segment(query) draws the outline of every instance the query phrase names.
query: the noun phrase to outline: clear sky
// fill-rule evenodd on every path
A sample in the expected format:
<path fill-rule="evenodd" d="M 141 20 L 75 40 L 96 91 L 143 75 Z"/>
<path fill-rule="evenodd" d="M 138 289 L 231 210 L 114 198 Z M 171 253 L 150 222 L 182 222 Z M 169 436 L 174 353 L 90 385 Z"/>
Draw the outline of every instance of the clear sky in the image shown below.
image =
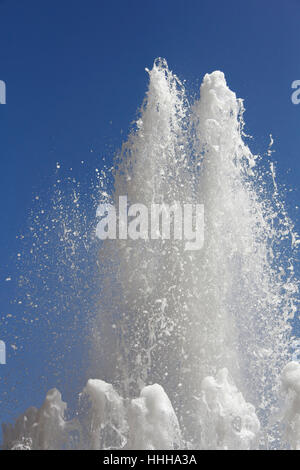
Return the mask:
<path fill-rule="evenodd" d="M 217 69 L 224 71 L 229 85 L 239 96 L 245 99 L 247 131 L 254 136 L 251 148 L 256 152 L 265 153 L 269 142 L 269 133 L 273 133 L 275 154 L 280 182 L 295 189 L 288 197 L 290 213 L 296 218 L 294 207 L 299 203 L 300 149 L 300 107 L 291 103 L 291 85 L 294 80 L 300 80 L 299 37 L 300 0 L 185 0 L 112 0 L 108 1 L 92 0 L 0 0 L 0 80 L 5 80 L 7 87 L 7 105 L 0 105 L 0 151 L 1 165 L 0 180 L 1 229 L 0 258 L 0 318 L 17 313 L 16 306 L 10 302 L 18 297 L 17 284 L 4 282 L 8 275 L 15 279 L 19 239 L 15 238 L 26 229 L 34 197 L 51 187 L 54 181 L 57 161 L 65 168 L 72 167 L 76 177 L 84 171 L 80 161 L 91 161 L 91 168 L 99 156 L 110 155 L 124 137 L 145 94 L 148 79 L 144 69 L 151 66 L 156 57 L 165 57 L 173 71 L 196 91 L 204 74 Z M 10 345 L 19 342 L 17 327 L 9 329 L 3 320 L 0 329 L 0 338 L 8 343 L 8 364 L 0 367 L 0 421 L 7 419 L 31 404 L 40 404 L 45 391 L 56 384 L 53 370 L 32 393 L 21 393 L 27 379 L 22 376 L 26 367 L 35 368 L 36 383 L 41 375 L 46 375 L 39 357 L 43 352 L 35 349 L 22 360 Z M 60 378 L 62 389 L 67 381 Z M 36 336 L 44 333 L 36 329 Z"/>

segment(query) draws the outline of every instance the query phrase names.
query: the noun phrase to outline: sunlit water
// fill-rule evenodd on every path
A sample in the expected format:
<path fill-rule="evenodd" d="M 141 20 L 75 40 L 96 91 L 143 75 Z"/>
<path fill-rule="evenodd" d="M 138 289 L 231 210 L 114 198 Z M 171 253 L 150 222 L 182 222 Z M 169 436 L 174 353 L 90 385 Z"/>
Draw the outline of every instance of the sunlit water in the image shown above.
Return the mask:
<path fill-rule="evenodd" d="M 93 312 L 89 315 L 90 367 L 94 378 L 89 380 L 78 401 L 78 412 L 72 420 L 65 419 L 65 405 L 56 389 L 50 391 L 41 409 L 31 408 L 12 425 L 4 426 L 3 448 L 170 449 L 174 448 L 213 449 L 300 448 L 300 365 L 292 359 L 292 322 L 296 313 L 297 287 L 293 265 L 298 240 L 277 188 L 274 164 L 250 153 L 243 130 L 243 103 L 228 87 L 223 73 L 217 71 L 204 76 L 199 99 L 190 104 L 184 85 L 168 68 L 165 60 L 157 60 L 149 74 L 150 81 L 145 100 L 133 129 L 116 158 L 113 171 L 114 191 L 106 191 L 105 172 L 98 177 L 97 202 L 116 202 L 120 196 L 126 195 L 130 204 L 141 203 L 149 207 L 153 203 L 196 203 L 204 205 L 205 217 L 204 245 L 201 250 L 187 251 L 182 240 L 105 240 L 93 262 L 99 266 L 99 288 Z M 64 232 L 63 247 L 76 253 L 75 233 Z M 77 209 L 70 211 L 70 217 L 85 217 Z M 84 227 L 94 233 L 97 221 L 95 212 L 94 225 Z M 92 294 L 81 289 L 81 296 Z"/>

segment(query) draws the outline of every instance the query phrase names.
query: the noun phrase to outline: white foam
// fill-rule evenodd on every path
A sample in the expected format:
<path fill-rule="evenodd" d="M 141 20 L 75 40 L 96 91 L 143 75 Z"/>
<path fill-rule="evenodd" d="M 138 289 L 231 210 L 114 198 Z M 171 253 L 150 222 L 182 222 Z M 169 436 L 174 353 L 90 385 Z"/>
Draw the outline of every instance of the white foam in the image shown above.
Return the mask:
<path fill-rule="evenodd" d="M 122 448 L 126 442 L 126 433 L 128 428 L 125 417 L 124 401 L 114 389 L 112 385 L 101 380 L 93 379 L 89 379 L 83 393 L 89 396 L 92 406 L 89 415 L 88 423 L 85 427 L 89 435 L 86 436 L 88 443 L 88 447 L 94 449 L 104 449 L 116 447 Z"/>
<path fill-rule="evenodd" d="M 29 408 L 26 412 L 17 419 L 14 425 L 3 425 L 3 445 L 4 449 L 42 450 L 62 448 L 66 439 L 65 424 L 64 416 L 67 404 L 62 401 L 60 392 L 56 389 L 53 389 L 48 392 L 45 400 L 40 409 L 33 407 Z"/>
<path fill-rule="evenodd" d="M 91 450 L 110 449 L 172 449 L 180 447 L 181 437 L 178 421 L 170 401 L 162 387 L 156 384 L 143 388 L 139 398 L 125 400 L 117 393 L 112 385 L 97 379 L 90 379 L 83 391 L 81 398 L 88 397 L 90 404 L 85 414 L 71 421 L 67 421 L 65 415 L 66 405 L 61 399 L 61 395 L 55 388 L 48 393 L 45 401 L 40 409 L 30 408 L 21 416 L 17 419 L 15 425 L 3 425 L 3 432 L 4 438 L 3 443 L 4 449 L 19 450 L 46 450 L 68 448 L 82 448 Z M 71 443 L 71 434 L 74 430 L 79 438 Z"/>
<path fill-rule="evenodd" d="M 204 379 L 202 383 L 202 394 L 199 401 L 201 421 L 202 437 L 201 441 L 204 449 L 237 450 L 249 450 L 257 445 L 260 428 L 260 424 L 255 412 L 254 406 L 246 402 L 242 394 L 231 380 L 227 369 L 223 369 L 218 372 L 216 378 L 209 376 Z"/>
<path fill-rule="evenodd" d="M 283 422 L 285 426 L 285 437 L 288 443 L 293 450 L 300 450 L 300 364 L 296 362 L 291 362 L 285 366 L 281 375 L 282 387 L 285 397 L 285 405 L 283 417 Z"/>
<path fill-rule="evenodd" d="M 130 435 L 128 443 L 128 448 L 133 449 L 172 449 L 180 447 L 181 438 L 179 426 L 177 418 L 171 403 L 163 388 L 159 384 L 154 384 L 143 388 L 139 398 L 132 400 L 129 409 L 129 419 Z"/>

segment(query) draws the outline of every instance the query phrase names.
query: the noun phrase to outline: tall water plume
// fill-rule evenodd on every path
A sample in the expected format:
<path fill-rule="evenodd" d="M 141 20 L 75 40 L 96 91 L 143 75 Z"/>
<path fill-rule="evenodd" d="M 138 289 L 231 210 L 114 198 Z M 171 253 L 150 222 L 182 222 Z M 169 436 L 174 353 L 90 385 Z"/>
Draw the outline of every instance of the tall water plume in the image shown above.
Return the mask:
<path fill-rule="evenodd" d="M 274 164 L 268 170 L 261 157 L 253 155 L 245 142 L 243 115 L 243 103 L 228 87 L 223 73 L 217 71 L 204 76 L 199 100 L 190 105 L 183 83 L 169 70 L 165 60 L 158 59 L 149 73 L 149 87 L 137 121 L 116 159 L 114 170 L 114 192 L 110 195 L 104 192 L 99 202 L 118 205 L 120 196 L 127 196 L 129 205 L 138 204 L 150 208 L 152 204 L 172 205 L 203 204 L 205 217 L 204 244 L 200 250 L 188 251 L 183 240 L 155 238 L 141 232 L 138 239 L 127 238 L 103 241 L 99 254 L 101 292 L 98 305 L 91 319 L 91 338 L 92 348 L 90 374 L 104 380 L 90 380 L 85 390 L 93 405 L 89 416 L 80 427 L 85 447 L 150 448 L 181 446 L 195 448 L 244 448 L 285 446 L 280 440 L 281 426 L 278 412 L 282 369 L 290 361 L 291 345 L 291 323 L 296 311 L 297 282 L 294 277 L 293 262 L 297 238 L 283 205 L 275 179 Z M 297 395 L 298 368 L 291 365 L 294 375 L 288 380 L 283 376 L 284 389 Z M 285 417 L 296 408 L 290 400 Z M 297 446 L 297 436 L 293 435 L 293 447 Z M 13 442 L 10 431 L 8 442 Z"/>

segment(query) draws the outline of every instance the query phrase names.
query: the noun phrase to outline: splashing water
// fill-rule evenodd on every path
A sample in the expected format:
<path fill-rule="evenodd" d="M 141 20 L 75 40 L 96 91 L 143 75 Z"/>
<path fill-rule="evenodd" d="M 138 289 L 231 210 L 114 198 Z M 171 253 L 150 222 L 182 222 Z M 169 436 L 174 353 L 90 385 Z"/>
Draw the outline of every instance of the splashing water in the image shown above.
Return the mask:
<path fill-rule="evenodd" d="M 149 73 L 149 89 L 135 126 L 116 159 L 113 192 L 98 194 L 99 202 L 116 202 L 120 196 L 127 195 L 129 204 L 150 204 L 195 203 L 204 204 L 205 216 L 204 247 L 197 251 L 186 251 L 181 240 L 105 240 L 101 246 L 97 262 L 100 267 L 101 287 L 97 307 L 89 317 L 90 339 L 93 345 L 90 366 L 91 375 L 105 380 L 89 380 L 80 398 L 76 419 L 66 421 L 64 404 L 57 390 L 49 391 L 42 409 L 31 408 L 12 425 L 4 426 L 3 448 L 171 449 L 176 448 L 211 449 L 300 448 L 299 420 L 300 380 L 299 364 L 291 361 L 292 321 L 296 314 L 297 284 L 294 275 L 293 262 L 298 241 L 279 195 L 273 162 L 266 171 L 261 158 L 252 154 L 245 142 L 242 101 L 229 89 L 222 71 L 205 75 L 200 91 L 200 99 L 190 105 L 183 83 L 169 70 L 165 60 L 158 59 Z"/>

